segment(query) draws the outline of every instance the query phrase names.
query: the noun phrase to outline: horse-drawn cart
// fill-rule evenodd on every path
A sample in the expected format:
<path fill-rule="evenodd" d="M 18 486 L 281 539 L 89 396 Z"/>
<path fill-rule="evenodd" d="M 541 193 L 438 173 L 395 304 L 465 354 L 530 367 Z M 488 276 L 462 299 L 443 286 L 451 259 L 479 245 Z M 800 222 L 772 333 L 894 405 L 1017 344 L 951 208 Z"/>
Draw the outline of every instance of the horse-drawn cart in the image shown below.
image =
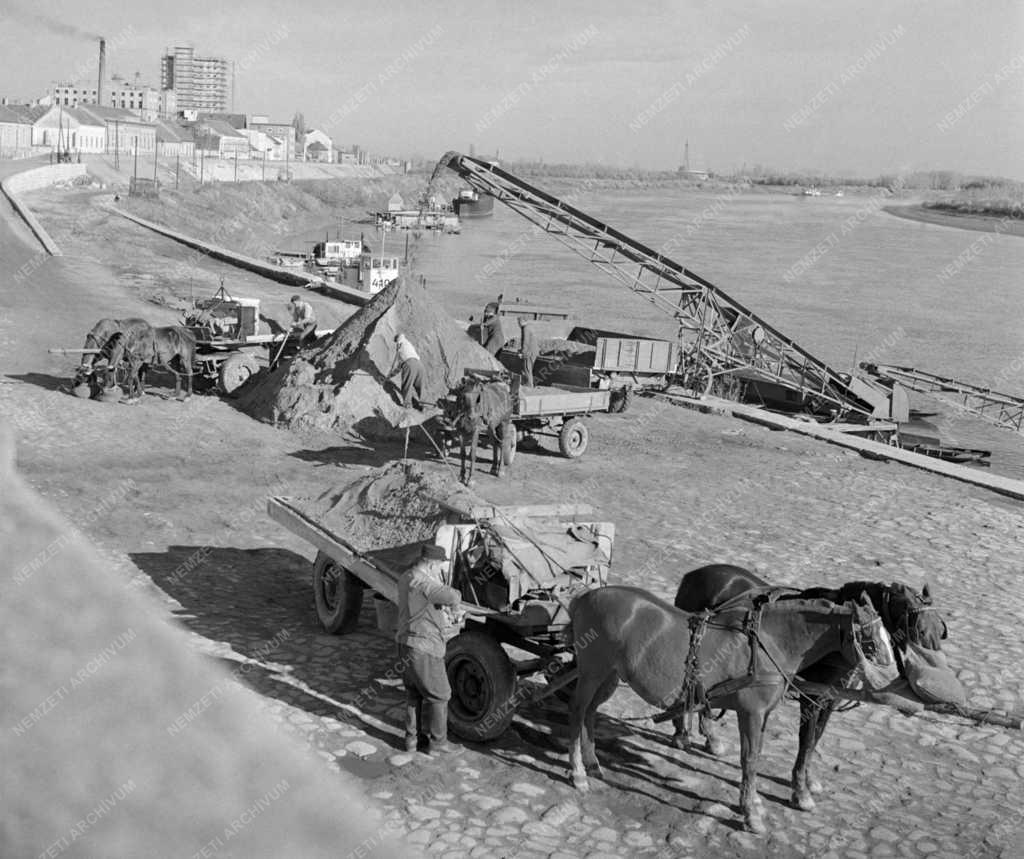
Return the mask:
<path fill-rule="evenodd" d="M 275 496 L 268 501 L 268 516 L 318 549 L 311 576 L 318 619 L 327 633 L 344 634 L 355 630 L 367 588 L 389 604 L 397 603 L 399 577 L 416 562 L 425 541 L 443 546 L 450 560 L 446 563 L 445 580 L 463 594 L 464 628 L 448 642 L 446 661 L 452 692 L 448 721 L 453 732 L 467 740 L 491 740 L 501 735 L 511 722 L 522 693 L 517 691 L 517 679 L 540 673 L 549 678 L 561 674 L 572 660 L 572 643 L 566 637 L 569 599 L 583 590 L 606 584 L 614 537 L 613 523 L 586 521 L 593 511 L 585 505 L 557 505 L 501 507 L 429 498 L 444 515 L 428 519 L 433 532 L 429 539 L 361 551 L 346 535 L 337 531 L 310 504 Z M 379 480 L 396 476 L 409 467 L 399 462 L 357 482 L 344 503 L 383 498 Z M 398 520 L 405 517 L 389 500 L 386 507 Z M 422 511 L 422 497 L 406 509 Z"/>

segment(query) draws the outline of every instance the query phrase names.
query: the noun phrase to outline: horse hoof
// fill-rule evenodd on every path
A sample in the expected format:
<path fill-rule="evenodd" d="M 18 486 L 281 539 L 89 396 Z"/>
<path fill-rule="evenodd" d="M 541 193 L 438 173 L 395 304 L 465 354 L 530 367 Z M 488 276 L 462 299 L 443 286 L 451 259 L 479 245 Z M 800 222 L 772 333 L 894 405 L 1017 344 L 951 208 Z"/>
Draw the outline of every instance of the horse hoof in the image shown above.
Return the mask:
<path fill-rule="evenodd" d="M 586 767 L 586 772 L 588 776 L 603 780 L 604 778 L 604 774 L 603 769 L 600 764 L 591 764 Z"/>
<path fill-rule="evenodd" d="M 793 806 L 799 810 L 804 811 L 812 811 L 816 808 L 816 803 L 809 793 L 798 793 L 794 792 L 792 799 Z"/>
<path fill-rule="evenodd" d="M 678 749 L 686 751 L 690 748 L 690 743 L 687 737 L 682 734 L 677 734 L 672 736 L 671 741 L 672 746 Z"/>
<path fill-rule="evenodd" d="M 708 738 L 706 745 L 706 752 L 713 757 L 721 757 L 726 751 L 724 742 L 716 737 L 714 740 Z"/>
<path fill-rule="evenodd" d="M 757 835 L 762 835 L 767 831 L 767 827 L 760 813 L 748 813 L 745 817 L 745 828 L 750 832 Z"/>
<path fill-rule="evenodd" d="M 574 788 L 579 791 L 584 793 L 589 792 L 590 788 L 588 779 L 586 775 L 581 776 L 573 775 L 572 780 Z"/>
<path fill-rule="evenodd" d="M 824 790 L 823 784 L 817 778 L 808 778 L 808 789 L 811 794 L 821 794 Z"/>

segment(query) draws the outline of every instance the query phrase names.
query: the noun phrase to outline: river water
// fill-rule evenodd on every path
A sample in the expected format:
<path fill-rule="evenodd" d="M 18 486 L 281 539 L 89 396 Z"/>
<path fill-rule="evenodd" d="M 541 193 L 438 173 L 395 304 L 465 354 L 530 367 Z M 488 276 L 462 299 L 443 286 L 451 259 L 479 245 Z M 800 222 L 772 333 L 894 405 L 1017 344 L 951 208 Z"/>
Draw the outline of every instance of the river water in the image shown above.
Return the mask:
<path fill-rule="evenodd" d="M 912 222 L 881 212 L 882 199 L 868 196 L 811 197 L 665 190 L 583 192 L 572 196 L 574 205 L 648 246 L 661 251 L 720 288 L 835 369 L 849 372 L 861 359 L 903 365 L 1024 396 L 1023 238 Z M 415 246 L 416 267 L 451 314 L 465 320 L 498 295 L 565 308 L 584 324 L 671 338 L 676 330 L 671 319 L 551 237 L 531 232 L 530 222 L 498 203 L 493 217 L 464 221 L 460 236 L 424 233 Z M 994 472 L 1024 479 L 1024 437 L 963 416 L 920 395 L 912 394 L 912 406 L 944 412 L 934 420 L 947 444 L 991 449 Z M 386 251 L 402 254 L 406 235 L 393 232 L 385 240 Z"/>

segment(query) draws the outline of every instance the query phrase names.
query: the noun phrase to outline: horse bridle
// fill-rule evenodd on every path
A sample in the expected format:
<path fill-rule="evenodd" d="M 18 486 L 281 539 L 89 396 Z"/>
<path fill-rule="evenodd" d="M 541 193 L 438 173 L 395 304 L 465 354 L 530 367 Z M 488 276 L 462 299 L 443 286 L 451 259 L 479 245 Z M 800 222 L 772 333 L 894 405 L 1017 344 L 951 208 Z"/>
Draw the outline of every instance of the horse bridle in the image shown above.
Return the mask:
<path fill-rule="evenodd" d="M 903 614 L 898 625 L 892 609 L 893 591 L 891 586 L 883 589 L 882 603 L 883 613 L 889 617 L 889 627 L 894 630 L 894 635 L 902 637 L 903 641 L 896 641 L 897 645 L 905 648 L 907 643 L 911 640 L 911 627 L 916 633 L 918 618 L 926 612 L 939 612 L 938 608 L 924 601 L 923 597 L 904 587 L 906 603 Z M 948 633 L 948 629 L 944 619 L 939 616 L 943 629 L 941 638 L 945 639 Z"/>

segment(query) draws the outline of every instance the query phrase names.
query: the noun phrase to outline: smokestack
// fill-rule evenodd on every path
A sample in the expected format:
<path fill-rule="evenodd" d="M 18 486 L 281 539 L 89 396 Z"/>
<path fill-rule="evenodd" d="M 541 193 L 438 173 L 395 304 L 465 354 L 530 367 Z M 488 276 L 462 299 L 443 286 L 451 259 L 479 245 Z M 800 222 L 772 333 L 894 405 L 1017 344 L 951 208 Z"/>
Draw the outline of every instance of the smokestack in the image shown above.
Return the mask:
<path fill-rule="evenodd" d="M 97 98 L 97 104 L 103 106 L 104 84 L 106 76 L 106 47 L 104 38 L 99 38 L 99 60 L 98 75 Z"/>

